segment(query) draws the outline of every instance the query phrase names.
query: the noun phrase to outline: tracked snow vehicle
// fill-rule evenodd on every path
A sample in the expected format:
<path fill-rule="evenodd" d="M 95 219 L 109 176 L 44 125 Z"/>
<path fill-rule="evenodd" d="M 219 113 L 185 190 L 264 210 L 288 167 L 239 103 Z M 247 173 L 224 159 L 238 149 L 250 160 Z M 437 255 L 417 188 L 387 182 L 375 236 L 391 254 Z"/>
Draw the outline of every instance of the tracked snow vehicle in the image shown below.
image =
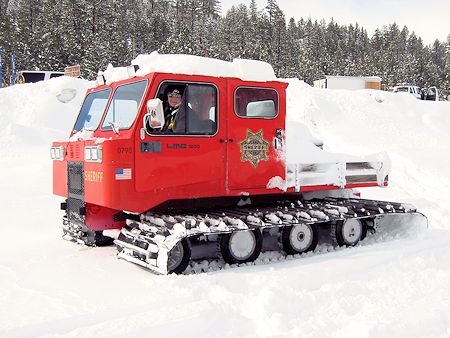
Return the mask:
<path fill-rule="evenodd" d="M 318 242 L 320 229 L 325 229 L 336 245 L 353 246 L 390 217 L 405 219 L 424 217 L 412 207 L 403 204 L 359 199 L 353 193 L 352 188 L 387 186 L 389 166 L 387 159 L 380 157 L 361 159 L 325 153 L 311 140 L 302 140 L 303 130 L 291 134 L 292 146 L 286 131 L 286 83 L 278 80 L 268 64 L 256 61 L 236 60 L 228 62 L 197 57 L 153 54 L 136 58 L 133 66 L 126 69 L 109 69 L 99 76 L 96 87 L 88 91 L 68 142 L 54 142 L 51 149 L 54 193 L 67 199 L 60 206 L 64 210 L 63 231 L 66 239 L 90 245 L 110 244 L 114 235 L 119 257 L 159 273 L 181 273 L 196 259 L 213 257 L 229 264 L 253 262 L 270 241 L 274 242 L 288 255 L 314 250 Z M 175 94 L 181 102 L 173 109 L 168 109 L 169 101 Z"/>

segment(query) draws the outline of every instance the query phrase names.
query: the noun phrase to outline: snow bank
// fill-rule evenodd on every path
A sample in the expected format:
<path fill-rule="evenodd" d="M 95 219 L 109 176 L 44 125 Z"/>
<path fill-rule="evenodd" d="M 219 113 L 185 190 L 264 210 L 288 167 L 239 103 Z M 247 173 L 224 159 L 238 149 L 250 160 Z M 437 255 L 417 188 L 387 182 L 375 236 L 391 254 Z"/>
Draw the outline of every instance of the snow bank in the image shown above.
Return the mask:
<path fill-rule="evenodd" d="M 429 230 L 418 237 L 392 238 L 386 242 L 370 242 L 354 248 L 329 251 L 321 246 L 316 253 L 296 259 L 267 255 L 261 258 L 267 265 L 249 266 L 192 276 L 157 276 L 131 264 L 115 259 L 116 248 L 85 248 L 61 240 L 59 199 L 51 194 L 51 163 L 48 152 L 50 139 L 67 139 L 84 92 L 90 84 L 82 80 L 58 78 L 47 82 L 0 89 L 0 201 L 2 241 L 0 248 L 0 337 L 99 337 L 122 336 L 145 337 L 273 337 L 447 337 L 450 333 L 450 208 L 450 172 L 449 168 L 450 140 L 450 102 L 423 102 L 404 95 L 367 91 L 318 90 L 293 80 L 288 89 L 288 137 L 295 137 L 292 133 L 307 133 L 307 129 L 293 123 L 309 127 L 314 137 L 323 140 L 327 151 L 360 155 L 387 151 L 393 162 L 390 178 L 391 186 L 386 189 L 361 189 L 364 197 L 411 202 L 429 217 Z M 59 102 L 57 96 L 66 88 L 77 88 L 77 97 L 66 103 Z"/>
<path fill-rule="evenodd" d="M 93 86 L 92 82 L 75 78 L 61 77 L 44 82 L 25 84 L 5 88 L 0 90 L 0 145 L 11 147 L 22 145 L 47 145 L 55 140 L 67 139 L 68 134 L 74 123 L 88 88 Z"/>
<path fill-rule="evenodd" d="M 374 90 L 361 90 L 357 91 L 320 89 L 312 87 L 296 79 L 290 79 L 287 91 L 288 147 L 295 144 L 296 132 L 290 126 L 296 123 L 305 125 L 315 138 L 321 139 L 324 143 L 324 151 L 351 154 L 357 156 L 388 153 L 393 165 L 389 177 L 390 187 L 386 189 L 363 189 L 363 196 L 387 200 L 408 201 L 415 205 L 429 217 L 431 226 L 441 228 L 449 229 L 450 210 L 444 206 L 450 204 L 450 143 L 450 102 L 446 101 L 435 102 L 419 100 L 408 94 L 399 94 Z M 300 151 L 307 153 L 305 141 Z"/>

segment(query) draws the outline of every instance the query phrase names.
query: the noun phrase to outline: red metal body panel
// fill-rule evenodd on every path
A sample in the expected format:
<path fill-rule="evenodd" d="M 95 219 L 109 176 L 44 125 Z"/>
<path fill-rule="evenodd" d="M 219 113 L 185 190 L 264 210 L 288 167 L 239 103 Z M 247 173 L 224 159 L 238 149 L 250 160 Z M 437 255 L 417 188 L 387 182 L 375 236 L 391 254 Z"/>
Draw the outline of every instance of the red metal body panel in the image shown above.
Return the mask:
<path fill-rule="evenodd" d="M 54 146 L 65 146 L 65 161 L 53 161 L 53 190 L 56 195 L 67 196 L 67 161 L 84 162 L 84 200 L 86 204 L 86 225 L 93 230 L 119 228 L 124 224 L 113 221 L 113 215 L 119 211 L 142 213 L 167 201 L 174 200 L 228 196 L 272 194 L 280 194 L 285 193 L 278 189 L 267 189 L 266 185 L 271 178 L 277 176 L 285 179 L 286 172 L 285 163 L 276 149 L 274 140 L 277 130 L 285 131 L 286 103 L 285 90 L 288 84 L 280 82 L 252 82 L 229 78 L 152 73 L 145 77 L 148 81 L 148 86 L 135 120 L 129 129 L 120 131 L 118 135 L 113 130 L 102 130 L 100 126 L 92 135 L 96 138 L 101 138 L 101 142 L 103 158 L 101 163 L 86 162 L 84 158 L 84 146 L 99 145 L 94 140 L 67 142 L 54 142 Z M 154 98 L 161 83 L 166 80 L 193 83 L 213 84 L 217 89 L 218 126 L 216 135 L 191 136 L 177 135 L 149 135 L 141 130 L 148 100 Z M 235 111 L 234 94 L 237 87 L 273 88 L 278 93 L 279 111 L 275 118 L 244 118 L 237 115 Z M 243 158 L 243 143 L 250 133 L 262 136 L 267 152 L 256 164 Z M 161 152 L 144 152 L 140 150 L 141 142 L 154 142 L 160 144 Z M 116 170 L 130 169 L 131 175 L 128 179 L 117 179 Z M 307 187 L 301 191 L 330 190 L 339 188 L 331 186 Z M 118 86 L 144 78 L 134 78 L 111 84 L 113 92 Z M 348 187 L 356 187 L 377 185 L 376 184 L 349 184 Z M 106 85 L 87 91 L 90 92 L 105 89 Z"/>
<path fill-rule="evenodd" d="M 104 230 L 109 229 L 121 229 L 125 225 L 123 221 L 114 221 L 114 216 L 118 211 L 110 208 L 103 207 L 93 204 L 86 204 L 86 224 L 88 224 L 90 229 L 94 231 Z"/>

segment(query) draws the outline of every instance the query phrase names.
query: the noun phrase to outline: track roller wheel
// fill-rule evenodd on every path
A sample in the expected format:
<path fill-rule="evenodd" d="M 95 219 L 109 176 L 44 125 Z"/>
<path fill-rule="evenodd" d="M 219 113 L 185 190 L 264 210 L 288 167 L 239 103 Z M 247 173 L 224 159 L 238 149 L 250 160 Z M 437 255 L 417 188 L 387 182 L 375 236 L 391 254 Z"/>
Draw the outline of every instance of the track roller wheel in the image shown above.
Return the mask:
<path fill-rule="evenodd" d="M 281 238 L 281 243 L 284 251 L 288 254 L 300 254 L 306 252 L 311 251 L 315 249 L 318 243 L 318 232 L 317 228 L 308 224 L 298 224 L 291 226 L 287 226 L 282 229 Z"/>
<path fill-rule="evenodd" d="M 236 264 L 250 262 L 254 261 L 259 255 L 261 251 L 263 238 L 261 232 L 257 229 L 253 230 L 242 230 L 222 235 L 219 242 L 220 253 L 225 262 L 231 264 Z"/>
<path fill-rule="evenodd" d="M 168 273 L 174 273 L 178 274 L 183 272 L 187 267 L 191 258 L 191 248 L 190 243 L 188 239 L 185 238 L 179 242 L 169 251 L 168 256 L 168 265 L 167 267 Z"/>
<path fill-rule="evenodd" d="M 356 219 L 347 219 L 347 220 L 334 223 L 331 226 L 331 236 L 333 240 L 337 245 L 342 246 L 354 246 L 367 235 L 367 225 L 362 220 Z"/>

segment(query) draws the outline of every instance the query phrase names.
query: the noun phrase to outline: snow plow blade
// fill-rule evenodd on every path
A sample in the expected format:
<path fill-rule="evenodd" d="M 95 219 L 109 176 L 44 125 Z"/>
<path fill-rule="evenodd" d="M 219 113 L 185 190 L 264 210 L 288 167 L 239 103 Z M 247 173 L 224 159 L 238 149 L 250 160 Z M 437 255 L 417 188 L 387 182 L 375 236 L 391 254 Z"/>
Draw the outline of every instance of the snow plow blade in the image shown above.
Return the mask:
<path fill-rule="evenodd" d="M 395 238 L 417 238 L 428 226 L 428 220 L 426 216 L 419 212 L 418 211 L 401 214 L 383 214 L 376 217 L 374 226 L 377 237 L 382 239 Z"/>

